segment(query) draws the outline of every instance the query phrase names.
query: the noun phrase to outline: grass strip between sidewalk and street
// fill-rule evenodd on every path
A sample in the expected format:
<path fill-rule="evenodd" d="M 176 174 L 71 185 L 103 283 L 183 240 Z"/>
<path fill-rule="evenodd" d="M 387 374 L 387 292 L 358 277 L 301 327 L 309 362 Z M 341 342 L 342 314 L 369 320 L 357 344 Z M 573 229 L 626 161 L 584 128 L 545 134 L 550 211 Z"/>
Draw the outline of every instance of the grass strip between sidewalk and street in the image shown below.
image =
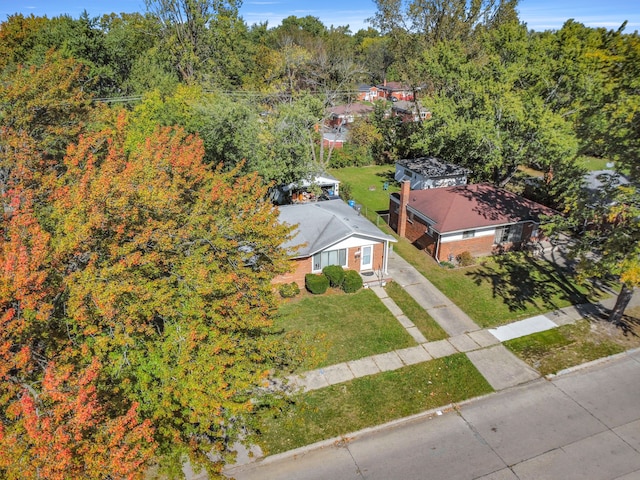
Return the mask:
<path fill-rule="evenodd" d="M 436 341 L 445 339 L 449 336 L 432 317 L 427 313 L 425 309 L 418 304 L 397 282 L 391 281 L 385 287 L 385 291 L 389 296 L 399 307 L 407 317 L 418 329 L 425 337 L 429 341 Z"/>
<path fill-rule="evenodd" d="M 346 434 L 432 409 L 492 392 L 492 388 L 463 353 L 450 356 L 370 376 L 358 378 L 348 382 L 296 395 L 290 408 L 264 424 L 257 442 L 267 456 L 304 446 L 322 440 Z"/>
<path fill-rule="evenodd" d="M 565 369 L 622 352 L 626 350 L 640 346 L 640 326 L 637 319 L 629 323 L 634 331 L 629 331 L 625 334 L 624 330 L 604 320 L 591 320 L 583 319 L 573 324 L 561 326 L 557 328 L 506 341 L 504 345 L 519 357 L 543 375 L 554 374 Z"/>

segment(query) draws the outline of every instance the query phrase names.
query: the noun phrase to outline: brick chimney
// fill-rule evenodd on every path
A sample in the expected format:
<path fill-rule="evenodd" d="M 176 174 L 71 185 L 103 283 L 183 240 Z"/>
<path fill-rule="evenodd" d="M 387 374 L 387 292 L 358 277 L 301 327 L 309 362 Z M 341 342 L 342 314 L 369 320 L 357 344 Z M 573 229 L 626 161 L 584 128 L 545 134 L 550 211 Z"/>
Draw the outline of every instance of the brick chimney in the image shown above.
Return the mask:
<path fill-rule="evenodd" d="M 410 180 L 405 180 L 401 182 L 400 199 L 400 204 L 398 218 L 398 225 L 397 232 L 400 237 L 405 237 L 406 226 L 407 220 L 407 206 L 409 201 L 410 191 Z"/>

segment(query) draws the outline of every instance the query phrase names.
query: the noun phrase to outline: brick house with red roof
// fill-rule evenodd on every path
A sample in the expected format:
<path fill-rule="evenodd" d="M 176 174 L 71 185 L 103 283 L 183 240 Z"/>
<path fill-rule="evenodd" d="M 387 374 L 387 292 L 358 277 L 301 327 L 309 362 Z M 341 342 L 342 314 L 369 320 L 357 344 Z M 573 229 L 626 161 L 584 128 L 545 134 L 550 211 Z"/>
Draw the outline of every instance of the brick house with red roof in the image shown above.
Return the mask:
<path fill-rule="evenodd" d="M 406 101 L 414 101 L 414 93 L 411 87 L 400 82 L 391 81 L 389 82 L 385 81 L 382 85 L 377 85 L 376 87 L 379 93 L 377 97 L 385 98 L 390 100 L 394 98 L 397 100 Z"/>
<path fill-rule="evenodd" d="M 327 109 L 327 126 L 334 128 L 338 128 L 354 122 L 357 118 L 366 118 L 374 111 L 374 107 L 370 105 L 358 103 L 353 103 L 351 104 L 338 105 Z"/>
<path fill-rule="evenodd" d="M 476 257 L 519 248 L 527 242 L 542 240 L 538 228 L 542 215 L 550 216 L 557 213 L 551 209 L 503 189 L 487 184 L 460 185 L 451 187 L 422 190 L 410 190 L 410 182 L 404 180 L 400 193 L 393 193 L 390 198 L 389 224 L 399 235 L 408 239 L 417 247 L 426 250 L 438 261 L 449 261 L 466 250 Z"/>

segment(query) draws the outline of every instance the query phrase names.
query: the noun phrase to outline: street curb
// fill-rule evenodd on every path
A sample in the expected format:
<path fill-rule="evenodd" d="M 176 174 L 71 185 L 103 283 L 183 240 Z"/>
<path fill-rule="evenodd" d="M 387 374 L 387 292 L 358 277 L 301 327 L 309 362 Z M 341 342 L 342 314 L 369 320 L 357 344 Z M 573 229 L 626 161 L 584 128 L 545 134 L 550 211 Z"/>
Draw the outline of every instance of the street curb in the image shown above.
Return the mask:
<path fill-rule="evenodd" d="M 595 366 L 601 364 L 621 358 L 625 356 L 631 355 L 640 352 L 640 347 L 631 349 L 620 353 L 601 358 L 565 369 L 561 370 L 554 374 L 547 374 L 544 378 L 548 380 L 552 380 L 557 377 L 568 374 Z"/>
<path fill-rule="evenodd" d="M 232 466 L 224 470 L 225 473 L 232 473 L 243 468 L 261 465 L 266 465 L 281 460 L 289 459 L 304 455 L 308 452 L 323 449 L 329 447 L 338 447 L 344 445 L 357 438 L 382 430 L 391 428 L 417 420 L 434 418 L 448 412 L 456 410 L 458 405 L 487 396 L 492 395 L 492 393 L 453 404 L 448 404 L 444 406 L 438 407 L 409 416 L 397 419 L 378 425 L 364 428 L 360 430 L 324 440 L 308 445 L 284 452 L 273 455 L 266 456 L 245 464 Z"/>
<path fill-rule="evenodd" d="M 357 438 L 386 429 L 394 428 L 403 424 L 423 419 L 431 419 L 441 415 L 446 412 L 455 411 L 464 406 L 494 395 L 500 392 L 493 392 L 431 409 L 409 416 L 397 419 L 381 424 L 359 430 L 273 455 L 262 457 L 247 463 L 231 466 L 224 469 L 223 473 L 230 474 L 244 468 L 252 468 L 287 459 L 294 459 L 299 456 L 303 456 L 309 452 L 331 447 L 339 447 L 347 444 Z M 550 381 L 557 377 L 611 361 L 640 352 L 640 347 L 595 360 L 559 371 L 555 374 L 549 374 L 543 377 L 511 387 L 507 390 L 540 381 Z"/>

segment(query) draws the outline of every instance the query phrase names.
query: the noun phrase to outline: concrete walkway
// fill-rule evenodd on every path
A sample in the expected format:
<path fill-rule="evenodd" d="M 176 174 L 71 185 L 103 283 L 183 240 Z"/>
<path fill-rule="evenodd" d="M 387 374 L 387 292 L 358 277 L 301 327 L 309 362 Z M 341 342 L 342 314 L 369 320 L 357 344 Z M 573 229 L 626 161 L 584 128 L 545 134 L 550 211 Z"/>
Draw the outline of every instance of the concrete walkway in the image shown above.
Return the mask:
<path fill-rule="evenodd" d="M 400 256 L 392 252 L 389 259 L 389 276 L 398 283 L 431 315 L 450 336 L 446 340 L 428 341 L 381 286 L 369 286 L 416 342 L 416 346 L 359 359 L 311 371 L 288 379 L 292 385 L 307 391 L 318 389 L 345 382 L 368 375 L 373 375 L 461 352 L 465 354 L 493 388 L 508 396 L 511 387 L 526 388 L 530 385 L 541 385 L 547 383 L 531 382 L 539 378 L 540 374 L 510 352 L 501 342 L 514 338 L 572 323 L 583 318 L 610 310 L 614 305 L 617 298 L 613 297 L 604 300 L 599 304 L 574 305 L 492 329 L 482 329 Z M 237 444 L 238 453 L 237 466 L 249 464 L 262 455 L 258 447 L 249 455 L 242 445 Z M 640 306 L 640 295 L 634 295 L 629 307 Z M 188 478 L 197 478 L 190 471 Z"/>
<path fill-rule="evenodd" d="M 362 376 L 372 375 L 463 352 L 497 392 L 538 378 L 540 374 L 510 352 L 501 342 L 575 322 L 583 317 L 597 313 L 599 309 L 611 309 L 616 298 L 608 298 L 599 305 L 580 305 L 568 307 L 495 328 L 482 329 L 478 325 L 403 258 L 392 251 L 389 258 L 389 275 L 414 298 L 449 335 L 448 339 L 430 342 L 404 314 L 401 309 L 387 294 L 383 287 L 377 286 L 370 287 L 416 342 L 417 346 L 389 352 L 314 370 L 288 379 L 293 386 L 309 391 L 349 381 Z M 634 295 L 633 304 L 640 304 L 640 300 Z"/>

